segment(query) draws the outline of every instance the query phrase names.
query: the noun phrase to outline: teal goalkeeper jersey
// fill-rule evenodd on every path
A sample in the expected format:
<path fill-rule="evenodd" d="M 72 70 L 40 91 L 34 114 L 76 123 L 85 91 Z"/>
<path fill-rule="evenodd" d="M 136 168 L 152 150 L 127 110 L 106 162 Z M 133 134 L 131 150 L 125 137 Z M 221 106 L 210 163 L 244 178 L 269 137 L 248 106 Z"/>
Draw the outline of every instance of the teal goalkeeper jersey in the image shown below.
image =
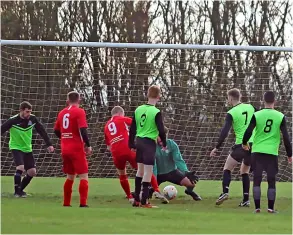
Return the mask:
<path fill-rule="evenodd" d="M 161 146 L 157 145 L 155 158 L 154 173 L 156 175 L 166 174 L 177 169 L 181 171 L 181 172 L 185 172 L 188 171 L 187 165 L 183 159 L 178 146 L 172 139 L 167 139 L 167 151 L 162 150 Z"/>

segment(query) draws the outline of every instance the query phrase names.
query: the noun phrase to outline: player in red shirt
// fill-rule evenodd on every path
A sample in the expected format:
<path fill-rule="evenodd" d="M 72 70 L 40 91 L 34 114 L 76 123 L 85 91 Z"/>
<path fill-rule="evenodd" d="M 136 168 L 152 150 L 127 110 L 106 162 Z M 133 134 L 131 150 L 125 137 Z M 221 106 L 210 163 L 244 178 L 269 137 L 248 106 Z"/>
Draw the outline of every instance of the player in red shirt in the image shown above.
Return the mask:
<path fill-rule="evenodd" d="M 68 93 L 67 98 L 68 107 L 59 112 L 56 123 L 55 124 L 54 131 L 56 135 L 61 141 L 61 152 L 63 163 L 63 170 L 66 175 L 67 173 L 67 178 L 64 184 L 64 199 L 63 206 L 70 206 L 71 202 L 72 188 L 76 174 L 80 179 L 79 189 L 80 199 L 80 207 L 88 207 L 87 203 L 88 191 L 88 163 L 85 155 L 91 155 L 92 151 L 89 141 L 87 130 L 88 125 L 87 124 L 85 111 L 79 107 L 80 100 L 80 96 L 78 92 L 73 91 Z"/>
<path fill-rule="evenodd" d="M 114 164 L 117 169 L 119 176 L 121 186 L 126 194 L 127 197 L 130 202 L 133 203 L 133 197 L 130 190 L 130 186 L 127 175 L 126 170 L 126 163 L 129 162 L 132 168 L 137 169 L 136 153 L 130 150 L 128 146 L 129 133 L 128 126 L 131 126 L 132 119 L 124 116 L 124 109 L 119 106 L 115 106 L 111 112 L 112 117 L 106 124 L 104 128 L 105 142 L 112 155 Z M 154 195 L 157 198 L 161 199 L 164 203 L 168 203 L 168 201 L 160 192 L 156 178 L 154 175 L 152 175 L 151 182 L 153 188 L 155 192 Z"/>

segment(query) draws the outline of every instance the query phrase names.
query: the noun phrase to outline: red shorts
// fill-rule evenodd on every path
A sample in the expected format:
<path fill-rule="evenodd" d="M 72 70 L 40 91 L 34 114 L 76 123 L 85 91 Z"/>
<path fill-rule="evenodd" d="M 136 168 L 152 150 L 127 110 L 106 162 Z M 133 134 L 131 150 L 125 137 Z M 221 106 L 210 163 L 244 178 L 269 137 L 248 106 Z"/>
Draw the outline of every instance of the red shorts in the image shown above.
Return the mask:
<path fill-rule="evenodd" d="M 88 161 L 87 161 L 85 152 L 84 151 L 82 152 L 66 153 L 62 153 L 63 167 L 63 172 L 66 174 L 74 175 L 77 174 L 83 174 L 88 173 Z"/>
<path fill-rule="evenodd" d="M 120 170 L 124 170 L 126 168 L 126 164 L 128 161 L 132 168 L 137 169 L 136 154 L 136 153 L 130 150 L 128 152 L 124 153 L 122 153 L 118 155 L 113 154 L 113 159 L 115 167 Z"/>

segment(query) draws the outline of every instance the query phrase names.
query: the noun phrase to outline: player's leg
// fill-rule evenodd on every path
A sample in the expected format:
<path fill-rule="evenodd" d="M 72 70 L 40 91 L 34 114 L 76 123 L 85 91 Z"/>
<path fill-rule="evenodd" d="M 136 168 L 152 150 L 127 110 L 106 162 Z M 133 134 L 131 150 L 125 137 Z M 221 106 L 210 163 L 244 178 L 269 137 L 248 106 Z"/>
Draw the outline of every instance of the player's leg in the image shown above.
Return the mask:
<path fill-rule="evenodd" d="M 149 198 L 153 198 L 152 197 L 153 194 L 155 198 L 161 200 L 162 203 L 164 204 L 168 204 L 169 202 L 169 201 L 160 191 L 159 187 L 159 183 L 157 179 L 153 173 L 151 177 L 151 183 L 150 181 L 151 187 L 149 189 Z"/>
<path fill-rule="evenodd" d="M 36 174 L 36 167 L 34 158 L 32 152 L 28 153 L 25 153 L 24 160 L 24 168 L 26 171 L 26 176 L 22 179 L 19 191 L 20 195 L 22 195 L 24 198 L 26 195 L 27 194 L 23 191 L 28 185 Z"/>
<path fill-rule="evenodd" d="M 155 197 L 163 201 L 164 204 L 168 203 L 168 201 L 161 193 L 158 184 L 157 179 L 154 174 L 152 174 L 151 183 L 151 184 L 149 197 L 150 199 L 155 191 Z M 136 154 L 136 153 L 131 151 L 131 152 L 128 157 L 128 159 L 127 159 L 130 164 L 132 168 L 137 169 Z"/>
<path fill-rule="evenodd" d="M 83 173 L 85 174 L 78 174 L 80 179 L 79 187 L 80 201 L 80 207 L 88 207 L 87 203 L 88 195 L 89 186 L 88 183 L 88 173 Z"/>
<path fill-rule="evenodd" d="M 250 166 L 251 162 L 249 161 L 250 157 L 249 155 L 249 159 L 244 158 L 244 160 L 241 165 L 240 169 L 240 173 L 242 177 L 243 195 L 243 199 L 241 203 L 238 205 L 241 207 L 247 207 L 250 205 L 249 198 L 250 181 L 249 176 Z"/>
<path fill-rule="evenodd" d="M 135 180 L 135 188 L 134 195 L 135 201 L 133 205 L 134 206 L 138 206 L 141 200 L 140 201 L 140 196 L 142 184 L 142 180 L 144 173 L 144 167 L 143 163 L 139 163 L 139 161 L 137 164 L 138 166 L 136 175 Z"/>
<path fill-rule="evenodd" d="M 15 165 L 16 165 L 16 171 L 14 177 L 14 190 L 15 188 L 14 196 L 16 197 L 20 197 L 19 190 L 21 182 L 22 173 L 24 172 L 24 160 L 23 162 L 24 153 L 22 151 L 16 150 L 12 150 L 12 153 Z"/>
<path fill-rule="evenodd" d="M 145 162 L 143 166 L 144 168 L 144 172 L 142 180 L 142 192 L 141 201 L 141 205 L 144 206 L 147 204 L 147 200 L 149 196 L 149 191 L 151 183 L 151 179 L 153 172 L 153 165 L 148 163 L 149 162 L 143 161 Z"/>
<path fill-rule="evenodd" d="M 242 148 L 242 146 L 236 145 L 238 146 L 234 146 L 234 148 L 231 154 L 232 158 L 234 158 L 236 161 L 241 162 L 240 173 L 242 178 L 243 194 L 243 199 L 240 203 L 239 206 L 242 207 L 247 207 L 250 205 L 249 198 L 249 193 L 250 183 L 249 174 L 251 162 L 251 155 L 250 151 L 247 151 Z"/>
<path fill-rule="evenodd" d="M 201 201 L 202 199 L 200 195 L 194 191 L 195 187 L 195 184 L 194 186 L 190 186 L 186 187 L 185 193 L 193 198 L 193 200 L 197 201 Z"/>
<path fill-rule="evenodd" d="M 251 155 L 250 151 L 247 151 L 243 149 L 241 149 L 243 156 L 243 162 L 241 163 L 240 172 L 242 179 L 243 197 L 242 203 L 241 201 L 239 205 L 239 206 L 244 207 L 248 206 L 250 205 L 249 198 L 249 192 L 250 184 L 249 173 L 251 166 Z"/>
<path fill-rule="evenodd" d="M 126 196 L 130 203 L 133 203 L 134 202 L 134 198 L 131 192 L 130 188 L 130 184 L 128 180 L 128 175 L 127 177 L 126 169 L 122 170 L 117 169 L 118 175 L 119 173 L 119 178 L 120 184 L 126 195 Z"/>
<path fill-rule="evenodd" d="M 161 200 L 163 204 L 168 204 L 169 202 L 167 198 L 162 194 L 159 188 L 159 184 L 157 179 L 155 175 L 153 173 L 151 177 L 151 183 L 150 181 L 151 187 L 149 189 L 149 197 L 147 198 L 152 198 L 153 194 L 155 198 Z"/>
<path fill-rule="evenodd" d="M 278 172 L 278 157 L 274 156 L 266 156 L 269 157 L 265 160 L 267 160 L 267 170 L 266 168 L 267 175 L 268 189 L 267 193 L 268 203 L 268 212 L 271 213 L 276 213 L 274 207 L 276 196 L 276 176 Z"/>
<path fill-rule="evenodd" d="M 131 151 L 131 153 L 128 158 L 129 159 L 127 159 L 130 164 L 132 168 L 137 169 L 136 154 L 136 153 Z M 153 173 L 151 180 L 151 185 L 154 191 L 156 192 L 160 192 L 160 191 L 156 177 L 155 177 Z"/>
<path fill-rule="evenodd" d="M 167 181 L 166 174 L 160 174 L 162 175 L 157 175 L 157 181 L 158 185 L 159 185 Z"/>
<path fill-rule="evenodd" d="M 132 168 L 136 170 L 137 172 L 138 168 L 136 157 L 136 154 L 138 153 L 131 151 L 130 152 L 129 156 L 128 154 L 128 158 L 127 160 Z M 136 192 L 132 191 L 131 194 L 134 199 L 135 197 L 135 193 Z"/>
<path fill-rule="evenodd" d="M 155 191 L 153 187 L 155 186 L 153 185 L 152 182 L 153 177 L 155 177 L 155 181 L 156 180 L 155 184 L 158 185 L 157 187 L 159 187 L 160 184 L 167 181 L 166 177 L 165 176 L 166 174 L 157 175 L 157 177 L 156 178 L 153 173 L 152 177 L 151 182 L 152 187 L 150 187 L 149 192 L 149 198 L 150 200 L 153 196 L 154 194 L 154 197 L 161 200 L 163 204 L 168 204 L 169 202 L 169 200 L 159 191 Z"/>
<path fill-rule="evenodd" d="M 130 190 L 130 186 L 127 175 L 126 170 L 126 163 L 128 159 L 128 157 L 127 155 L 115 156 L 113 154 L 113 161 L 118 173 L 119 177 L 120 184 L 126 195 L 128 199 L 129 199 L 133 198 Z"/>
<path fill-rule="evenodd" d="M 146 202 L 149 196 L 149 190 L 151 183 L 151 178 L 153 174 L 153 168 L 155 160 L 156 147 L 156 143 L 153 140 L 145 138 L 142 143 L 144 152 L 143 153 L 143 158 L 144 172 L 142 182 L 142 194 L 141 205 L 144 207 L 154 207 Z"/>
<path fill-rule="evenodd" d="M 63 206 L 66 207 L 71 207 L 72 188 L 73 186 L 76 175 L 74 174 L 67 174 L 67 177 L 65 183 L 64 181 L 63 190 L 64 197 Z"/>
<path fill-rule="evenodd" d="M 88 207 L 87 203 L 89 186 L 88 183 L 88 164 L 85 153 L 83 152 L 79 154 L 75 157 L 73 163 L 76 174 L 79 176 L 80 180 L 79 187 L 80 203 L 80 207 Z"/>
<path fill-rule="evenodd" d="M 185 193 L 190 196 L 195 200 L 198 201 L 202 200 L 200 196 L 195 192 L 194 193 L 195 184 L 187 177 L 180 171 L 176 169 L 177 170 L 172 171 L 167 174 L 168 180 L 170 182 L 174 184 L 186 187 Z"/>
<path fill-rule="evenodd" d="M 231 180 L 231 172 L 235 167 L 238 163 L 238 161 L 234 159 L 230 154 L 226 160 L 224 167 L 222 185 L 222 192 L 216 202 L 216 205 L 220 205 L 221 204 L 226 200 L 228 199 L 229 195 L 229 188 Z"/>
<path fill-rule="evenodd" d="M 140 198 L 140 194 L 141 190 L 142 180 L 144 173 L 143 157 L 143 153 L 140 148 L 140 146 L 137 146 L 136 157 L 137 166 L 137 170 L 135 180 L 135 190 L 134 194 L 135 198 L 135 202 L 134 202 L 133 206 L 139 206 Z"/>
<path fill-rule="evenodd" d="M 147 198 L 151 199 L 153 196 L 157 199 L 161 200 L 163 204 L 168 204 L 169 202 L 169 201 L 161 192 L 158 186 L 158 184 L 156 178 L 153 173 L 151 180 L 151 184 L 150 182 L 151 185 L 149 189 L 149 197 Z"/>
<path fill-rule="evenodd" d="M 133 197 L 131 193 L 130 186 L 127 175 L 126 170 L 126 162 L 122 156 L 121 159 L 122 160 L 114 160 L 114 163 L 116 167 L 119 178 L 120 184 L 125 193 L 127 197 L 130 202 L 133 202 Z"/>
<path fill-rule="evenodd" d="M 63 206 L 68 207 L 72 206 L 71 205 L 72 189 L 74 183 L 75 177 L 75 172 L 73 164 L 70 155 L 66 155 L 62 154 L 63 166 L 63 172 L 68 175 L 64 183 L 63 188 Z"/>
<path fill-rule="evenodd" d="M 255 153 L 252 154 L 253 173 L 253 195 L 255 207 L 255 211 L 256 213 L 260 212 L 260 208 L 261 190 L 261 185 L 263 169 L 263 156 L 259 154 Z"/>
<path fill-rule="evenodd" d="M 154 192 L 158 192 L 156 193 L 161 194 L 160 191 L 158 183 L 156 178 L 154 174 L 152 174 L 151 179 L 151 187 L 153 188 Z"/>

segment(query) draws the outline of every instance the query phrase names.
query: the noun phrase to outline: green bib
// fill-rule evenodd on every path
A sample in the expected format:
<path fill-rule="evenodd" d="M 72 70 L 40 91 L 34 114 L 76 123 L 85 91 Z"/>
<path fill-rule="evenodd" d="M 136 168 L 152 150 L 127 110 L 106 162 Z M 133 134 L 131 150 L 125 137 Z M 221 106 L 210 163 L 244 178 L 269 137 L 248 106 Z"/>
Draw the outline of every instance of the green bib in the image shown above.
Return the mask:
<path fill-rule="evenodd" d="M 236 139 L 235 144 L 241 144 L 245 132 L 248 126 L 255 111 L 255 108 L 250 104 L 245 104 L 241 103 L 231 108 L 228 112 L 232 117 L 233 118 L 233 122 L 232 124 Z M 252 143 L 254 138 L 254 132 L 249 141 L 251 143 Z"/>
<path fill-rule="evenodd" d="M 159 132 L 156 125 L 155 119 L 156 115 L 161 111 L 154 106 L 145 104 L 147 105 L 142 105 L 138 107 L 135 111 L 136 128 L 137 128 L 136 132 L 136 136 L 142 138 L 147 138 L 151 139 L 156 140 L 159 134 Z"/>
<path fill-rule="evenodd" d="M 278 153 L 280 144 L 280 126 L 285 115 L 280 112 L 273 109 L 264 109 L 255 113 L 256 124 L 255 131 L 255 135 L 254 142 L 252 148 L 252 152 L 262 153 L 276 155 L 277 157 Z"/>
<path fill-rule="evenodd" d="M 13 149 L 22 151 L 23 152 L 32 152 L 32 132 L 34 125 L 34 124 L 26 128 L 22 128 L 16 125 L 13 125 L 10 129 L 10 135 L 9 146 L 10 150 L 14 150 Z"/>

